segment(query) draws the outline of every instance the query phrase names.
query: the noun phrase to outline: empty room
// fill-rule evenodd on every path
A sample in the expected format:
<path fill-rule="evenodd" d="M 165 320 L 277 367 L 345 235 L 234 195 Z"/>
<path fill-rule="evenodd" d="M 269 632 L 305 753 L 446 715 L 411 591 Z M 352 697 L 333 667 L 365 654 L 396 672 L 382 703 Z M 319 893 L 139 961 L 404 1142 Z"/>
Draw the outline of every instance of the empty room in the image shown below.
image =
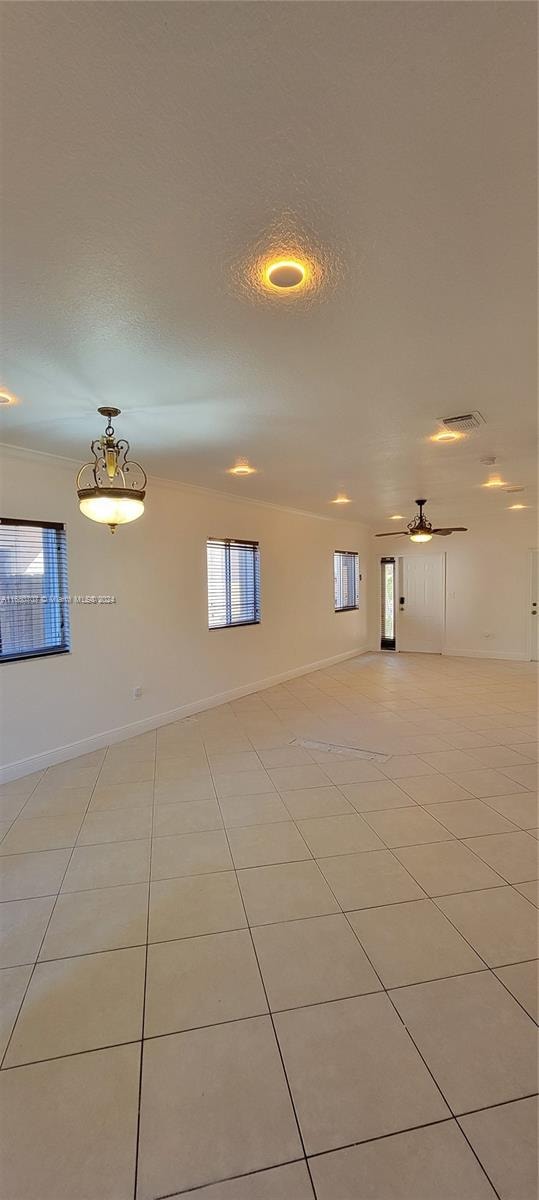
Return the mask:
<path fill-rule="evenodd" d="M 1 9 L 3 348 L 0 383 L 0 1198 L 9 1200 L 537 1200 L 537 665 L 539 657 L 537 490 L 537 7 L 526 0 L 7 0 Z"/>

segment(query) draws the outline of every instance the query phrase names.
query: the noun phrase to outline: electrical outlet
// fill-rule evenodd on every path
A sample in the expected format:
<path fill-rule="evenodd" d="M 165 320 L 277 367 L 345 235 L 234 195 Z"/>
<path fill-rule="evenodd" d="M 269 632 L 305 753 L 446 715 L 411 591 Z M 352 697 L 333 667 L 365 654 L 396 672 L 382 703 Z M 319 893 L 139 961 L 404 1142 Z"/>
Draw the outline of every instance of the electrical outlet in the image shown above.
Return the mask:
<path fill-rule="evenodd" d="M 133 699 L 137 699 L 141 697 L 142 693 L 142 688 L 139 684 L 133 688 Z"/>

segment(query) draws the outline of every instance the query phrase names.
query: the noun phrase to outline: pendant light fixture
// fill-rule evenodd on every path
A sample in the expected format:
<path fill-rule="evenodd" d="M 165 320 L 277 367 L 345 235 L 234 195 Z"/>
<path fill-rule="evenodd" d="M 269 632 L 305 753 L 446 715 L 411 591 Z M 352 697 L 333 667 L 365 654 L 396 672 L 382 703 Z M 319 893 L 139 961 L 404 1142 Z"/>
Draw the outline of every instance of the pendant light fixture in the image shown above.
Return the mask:
<path fill-rule="evenodd" d="M 116 439 L 111 420 L 120 414 L 120 409 L 108 407 L 102 407 L 97 410 L 107 421 L 104 433 L 90 444 L 94 459 L 81 467 L 77 477 L 77 487 L 80 511 L 91 520 L 108 525 L 113 534 L 117 525 L 134 521 L 143 514 L 147 476 L 141 465 L 128 459 L 129 443 L 126 439 Z"/>

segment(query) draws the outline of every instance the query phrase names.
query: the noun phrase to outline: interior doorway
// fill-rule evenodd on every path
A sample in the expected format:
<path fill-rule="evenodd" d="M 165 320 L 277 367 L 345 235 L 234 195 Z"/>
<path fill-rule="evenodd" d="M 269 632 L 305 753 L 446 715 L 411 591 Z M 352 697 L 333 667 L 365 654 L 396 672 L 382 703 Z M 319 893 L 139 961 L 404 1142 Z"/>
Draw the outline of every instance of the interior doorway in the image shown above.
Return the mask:
<path fill-rule="evenodd" d="M 398 558 L 398 608 L 396 626 L 396 648 L 400 651 L 440 654 L 443 650 L 445 625 L 445 554 L 406 554 Z"/>

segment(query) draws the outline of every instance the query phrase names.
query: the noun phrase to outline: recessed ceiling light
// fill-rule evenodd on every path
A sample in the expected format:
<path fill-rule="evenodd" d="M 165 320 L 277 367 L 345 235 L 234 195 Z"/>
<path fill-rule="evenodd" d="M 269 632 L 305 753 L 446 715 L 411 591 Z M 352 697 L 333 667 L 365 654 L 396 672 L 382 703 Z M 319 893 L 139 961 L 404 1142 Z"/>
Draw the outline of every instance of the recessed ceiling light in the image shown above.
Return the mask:
<path fill-rule="evenodd" d="M 306 282 L 307 265 L 299 260 L 291 259 L 281 259 L 268 264 L 265 274 L 267 285 L 279 291 L 288 291 L 298 289 Z"/>
<path fill-rule="evenodd" d="M 442 430 L 430 436 L 430 441 L 438 443 L 449 443 L 461 440 L 465 437 L 464 433 L 451 430 Z"/>
<path fill-rule="evenodd" d="M 405 518 L 400 514 L 395 514 L 389 517 L 389 519 L 393 521 L 396 520 L 402 520 Z"/>
<path fill-rule="evenodd" d="M 247 476 L 256 473 L 256 468 L 252 467 L 245 459 L 238 459 L 233 467 L 228 469 L 228 473 L 238 476 Z"/>
<path fill-rule="evenodd" d="M 491 476 L 487 481 L 483 482 L 481 486 L 484 488 L 495 488 L 506 487 L 507 483 L 498 475 L 494 476 Z"/>
<path fill-rule="evenodd" d="M 348 504 L 352 501 L 344 494 L 338 494 L 336 498 L 331 501 L 332 504 Z"/>
<path fill-rule="evenodd" d="M 519 503 L 517 503 L 512 505 L 508 506 L 509 510 L 520 510 L 525 509 L 529 506 Z"/>
<path fill-rule="evenodd" d="M 0 385 L 0 406 L 10 406 L 15 405 L 19 403 L 18 397 L 17 397 L 6 388 Z"/>
<path fill-rule="evenodd" d="M 232 266 L 234 287 L 247 298 L 268 305 L 290 306 L 302 313 L 306 305 L 315 301 L 320 292 L 328 294 L 334 290 L 343 276 L 345 264 L 335 246 L 329 248 L 319 241 L 313 230 L 302 227 L 292 211 L 285 211 L 273 219 L 270 224 Z"/>

